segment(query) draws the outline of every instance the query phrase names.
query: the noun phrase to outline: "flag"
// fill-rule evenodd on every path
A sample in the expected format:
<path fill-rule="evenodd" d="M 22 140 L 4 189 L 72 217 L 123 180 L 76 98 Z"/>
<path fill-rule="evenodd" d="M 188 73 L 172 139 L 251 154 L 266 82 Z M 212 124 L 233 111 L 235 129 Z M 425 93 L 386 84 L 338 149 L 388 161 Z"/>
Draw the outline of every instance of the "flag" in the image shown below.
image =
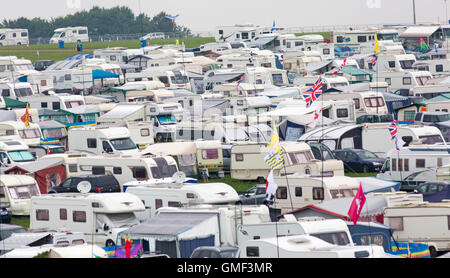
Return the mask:
<path fill-rule="evenodd" d="M 280 150 L 280 145 L 278 133 L 276 127 L 276 125 L 274 121 L 272 121 L 272 135 L 271 142 L 270 140 L 269 146 L 273 148 L 274 151 L 280 154 L 282 153 L 281 148 Z"/>
<path fill-rule="evenodd" d="M 434 44 L 435 52 L 438 53 L 438 46 L 436 40 L 434 40 Z"/>
<path fill-rule="evenodd" d="M 272 122 L 272 137 L 270 143 L 267 145 L 272 148 L 264 159 L 265 163 L 272 169 L 279 169 L 284 166 L 284 160 L 282 156 L 283 152 L 281 151 L 278 133 L 277 132 L 276 126 L 274 122 Z"/>
<path fill-rule="evenodd" d="M 273 175 L 273 171 L 272 169 L 266 181 L 266 198 L 267 202 L 271 204 L 273 203 L 275 199 L 276 193 L 278 186 L 274 181 Z"/>
<path fill-rule="evenodd" d="M 244 75 L 242 75 L 237 84 L 236 90 L 239 91 L 239 87 L 241 83 L 244 79 Z"/>
<path fill-rule="evenodd" d="M 374 56 L 371 62 L 372 66 L 375 66 L 377 62 L 377 55 L 374 55 Z"/>
<path fill-rule="evenodd" d="M 394 140 L 396 146 L 396 150 L 399 151 L 400 151 L 400 144 L 398 136 L 398 131 L 397 126 L 399 122 L 400 121 L 396 121 L 394 117 L 394 119 L 393 122 L 389 125 L 388 129 L 391 137 L 391 140 Z"/>
<path fill-rule="evenodd" d="M 29 125 L 30 119 L 29 108 L 29 104 L 27 103 L 26 111 L 24 115 L 21 118 L 21 119 L 25 124 L 26 127 L 30 126 Z"/>
<path fill-rule="evenodd" d="M 333 75 L 335 75 L 341 71 L 346 64 L 347 62 L 347 58 L 345 58 L 343 62 L 339 68 L 339 69 L 334 72 L 333 71 Z"/>
<path fill-rule="evenodd" d="M 378 57 L 379 51 L 379 45 L 377 35 L 376 33 L 375 38 L 375 53 Z"/>
<path fill-rule="evenodd" d="M 273 32 L 275 28 L 275 19 L 273 22 L 273 27 L 271 28 L 271 32 Z"/>
<path fill-rule="evenodd" d="M 318 79 L 316 82 L 313 86 L 313 87 L 308 90 L 304 93 L 303 92 L 303 96 L 305 99 L 307 108 L 311 106 L 320 96 L 322 93 L 322 91 L 323 81 L 321 76 L 320 75 Z"/>
<path fill-rule="evenodd" d="M 314 113 L 314 120 L 317 120 L 319 118 L 320 114 L 322 111 L 322 109 L 318 110 L 320 111 L 315 110 Z"/>
<path fill-rule="evenodd" d="M 366 198 L 363 191 L 361 183 L 359 187 L 359 188 L 351 204 L 348 214 L 351 220 L 352 220 L 354 224 L 355 226 L 357 222 L 363 207 L 366 201 Z"/>
<path fill-rule="evenodd" d="M 420 50 L 424 51 L 428 50 L 429 47 L 428 46 L 423 39 L 424 38 L 420 38 Z"/>

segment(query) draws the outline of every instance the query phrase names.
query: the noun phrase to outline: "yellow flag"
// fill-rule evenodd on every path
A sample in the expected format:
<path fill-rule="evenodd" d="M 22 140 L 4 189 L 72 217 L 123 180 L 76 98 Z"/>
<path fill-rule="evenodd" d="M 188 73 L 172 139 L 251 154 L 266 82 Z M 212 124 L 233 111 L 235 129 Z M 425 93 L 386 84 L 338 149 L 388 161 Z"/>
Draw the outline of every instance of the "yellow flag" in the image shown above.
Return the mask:
<path fill-rule="evenodd" d="M 179 40 L 177 38 L 176 43 L 177 47 L 179 44 Z"/>
<path fill-rule="evenodd" d="M 375 34 L 375 52 L 377 56 L 379 53 L 379 46 L 377 36 L 377 34 Z"/>
<path fill-rule="evenodd" d="M 272 136 L 271 140 L 269 144 L 269 146 L 273 147 L 277 153 L 281 154 L 282 152 L 281 153 L 279 138 L 276 127 L 275 122 L 272 121 Z"/>

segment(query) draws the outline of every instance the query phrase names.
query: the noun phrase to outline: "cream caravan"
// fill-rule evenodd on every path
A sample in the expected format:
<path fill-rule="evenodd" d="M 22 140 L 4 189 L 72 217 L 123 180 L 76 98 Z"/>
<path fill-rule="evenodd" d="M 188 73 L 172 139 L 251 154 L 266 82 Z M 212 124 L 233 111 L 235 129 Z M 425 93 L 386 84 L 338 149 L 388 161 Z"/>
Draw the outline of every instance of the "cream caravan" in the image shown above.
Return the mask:
<path fill-rule="evenodd" d="M 31 146 L 39 146 L 41 142 L 40 141 L 41 136 L 42 136 L 40 128 L 38 124 L 30 122 L 28 128 L 23 121 L 6 121 L 4 122 L 0 122 L 0 135 L 5 136 L 14 136 L 21 139 L 26 145 Z"/>
<path fill-rule="evenodd" d="M 0 169 L 2 173 L 5 169 L 9 169 L 17 165 L 20 166 L 20 165 L 35 161 L 36 159 L 29 150 L 29 148 L 23 141 L 14 139 L 9 139 L 3 138 L 0 141 Z"/>
<path fill-rule="evenodd" d="M 39 188 L 34 178 L 26 175 L 0 175 L 0 202 L 9 204 L 13 215 L 30 215 L 30 199 L 34 196 L 40 196 Z"/>

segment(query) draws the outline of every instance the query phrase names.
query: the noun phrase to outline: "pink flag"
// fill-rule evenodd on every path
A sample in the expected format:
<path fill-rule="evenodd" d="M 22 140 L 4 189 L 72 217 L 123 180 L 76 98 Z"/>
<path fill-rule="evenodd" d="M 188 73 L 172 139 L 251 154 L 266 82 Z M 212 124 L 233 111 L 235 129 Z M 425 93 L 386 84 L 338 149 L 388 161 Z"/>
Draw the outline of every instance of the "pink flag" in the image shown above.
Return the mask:
<path fill-rule="evenodd" d="M 343 62 L 339 68 L 339 69 L 334 72 L 333 71 L 333 75 L 335 75 L 341 71 L 344 66 L 345 66 L 347 62 L 347 58 L 345 58 Z"/>
<path fill-rule="evenodd" d="M 355 226 L 357 222 L 362 209 L 366 201 L 366 197 L 365 196 L 362 187 L 361 183 L 360 186 L 353 200 L 349 210 L 348 215 L 353 222 Z"/>

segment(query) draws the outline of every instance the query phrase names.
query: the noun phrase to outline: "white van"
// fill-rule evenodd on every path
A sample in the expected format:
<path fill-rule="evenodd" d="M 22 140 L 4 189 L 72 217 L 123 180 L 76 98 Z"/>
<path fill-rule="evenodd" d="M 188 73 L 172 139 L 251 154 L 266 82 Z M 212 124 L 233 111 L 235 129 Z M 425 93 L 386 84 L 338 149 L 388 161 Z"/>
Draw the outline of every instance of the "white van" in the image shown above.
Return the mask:
<path fill-rule="evenodd" d="M 0 141 L 0 158 L 1 172 L 14 166 L 35 161 L 36 159 L 29 150 L 29 147 L 22 140 L 18 139 L 11 138 L 11 139 L 2 138 Z"/>
<path fill-rule="evenodd" d="M 0 46 L 22 45 L 28 45 L 29 43 L 28 30 L 26 29 L 0 29 Z"/>
<path fill-rule="evenodd" d="M 30 199 L 34 196 L 40 196 L 40 193 L 38 185 L 34 178 L 26 175 L 6 175 L 2 174 L 0 177 L 0 202 L 9 204 L 11 209 L 12 215 L 30 215 Z"/>
<path fill-rule="evenodd" d="M 113 154 L 131 155 L 139 153 L 139 151 L 135 143 L 131 140 L 129 130 L 125 127 L 105 127 L 97 126 L 93 127 L 89 126 L 90 127 L 71 128 L 68 133 L 68 150 L 72 152 L 86 152 L 94 154 L 110 153 Z"/>
<path fill-rule="evenodd" d="M 30 226 L 31 230 L 41 229 L 50 230 L 66 229 L 75 232 L 83 232 L 86 236 L 86 240 L 90 243 L 97 244 L 101 246 L 113 246 L 118 244 L 117 239 L 120 233 L 132 226 L 140 224 L 134 213 L 146 210 L 141 200 L 134 195 L 127 193 L 106 193 L 102 194 L 92 193 L 83 194 L 77 193 L 65 193 L 63 194 L 50 194 L 33 197 L 31 201 Z"/>
<path fill-rule="evenodd" d="M 76 27 L 68 27 L 55 29 L 52 37 L 49 42 L 49 44 L 56 44 L 60 41 L 64 41 L 65 43 L 69 43 L 88 42 L 89 40 L 88 31 L 88 27 L 83 27 L 80 26 Z"/>

